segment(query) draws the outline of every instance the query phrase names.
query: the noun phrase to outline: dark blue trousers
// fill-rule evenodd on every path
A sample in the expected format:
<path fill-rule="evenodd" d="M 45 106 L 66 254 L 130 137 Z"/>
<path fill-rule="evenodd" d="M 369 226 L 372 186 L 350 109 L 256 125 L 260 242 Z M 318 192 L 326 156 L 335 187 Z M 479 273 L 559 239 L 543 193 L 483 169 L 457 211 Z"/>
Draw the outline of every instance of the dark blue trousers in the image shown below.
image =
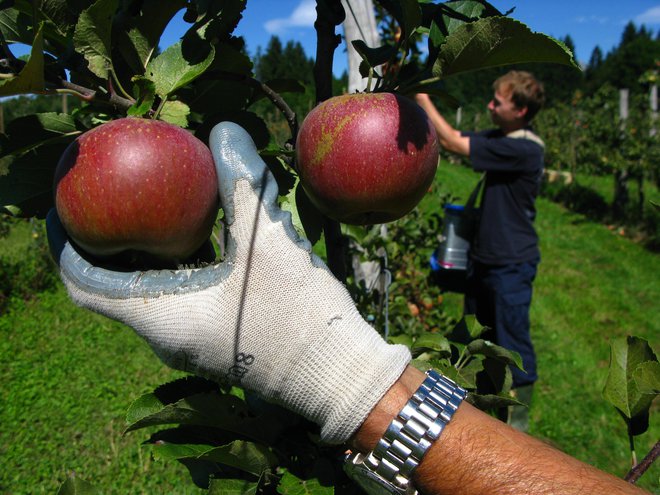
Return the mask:
<path fill-rule="evenodd" d="M 472 261 L 468 267 L 464 314 L 474 314 L 480 323 L 490 329 L 482 336 L 507 349 L 517 352 L 521 355 L 525 372 L 511 366 L 514 388 L 533 383 L 537 380 L 536 358 L 530 335 L 530 324 L 529 313 L 532 296 L 532 284 L 536 275 L 538 262 L 531 262 L 500 266 L 487 265 Z"/>

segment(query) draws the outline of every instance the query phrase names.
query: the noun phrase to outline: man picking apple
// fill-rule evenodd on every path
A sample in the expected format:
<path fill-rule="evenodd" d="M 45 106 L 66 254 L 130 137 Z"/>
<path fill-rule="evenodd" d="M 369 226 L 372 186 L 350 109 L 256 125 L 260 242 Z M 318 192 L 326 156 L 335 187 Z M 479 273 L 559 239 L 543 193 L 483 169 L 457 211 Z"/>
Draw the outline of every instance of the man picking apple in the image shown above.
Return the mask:
<path fill-rule="evenodd" d="M 426 94 L 416 95 L 416 101 L 428 114 L 435 127 L 442 147 L 450 152 L 469 157 L 474 171 L 486 172 L 479 225 L 470 248 L 465 299 L 465 313 L 476 315 L 481 324 L 490 328 L 490 339 L 499 345 L 517 352 L 521 355 L 525 372 L 512 366 L 513 387 L 519 401 L 528 405 L 531 401 L 533 384 L 537 379 L 535 354 L 530 335 L 529 311 L 532 297 L 532 286 L 540 259 L 537 234 L 533 226 L 536 214 L 535 203 L 543 175 L 544 142 L 531 130 L 530 122 L 544 103 L 544 87 L 529 72 L 511 71 L 496 80 L 493 85 L 494 95 L 488 106 L 492 121 L 498 127 L 482 132 L 461 132 L 453 128 L 443 117 Z M 526 432 L 528 425 L 528 407 L 516 405 L 510 412 L 509 423 Z"/>
<path fill-rule="evenodd" d="M 289 216 L 277 206 L 278 186 L 245 130 L 232 123 L 219 123 L 211 132 L 210 145 L 217 170 L 220 198 L 230 234 L 225 262 L 197 269 L 136 272 L 117 272 L 91 265 L 68 239 L 54 209 L 48 216 L 49 243 L 60 266 L 62 279 L 73 302 L 131 326 L 169 366 L 249 389 L 319 424 L 322 441 L 337 444 L 346 443 L 353 451 L 372 454 L 348 456 L 345 470 L 371 494 L 413 494 L 415 488 L 426 494 L 460 494 L 560 493 L 564 495 L 638 494 L 643 492 L 624 481 L 582 463 L 488 416 L 464 401 L 465 390 L 433 370 L 424 373 L 408 365 L 412 356 L 405 346 L 387 344 L 359 314 L 347 290 L 312 252 L 310 243 L 299 238 Z"/>

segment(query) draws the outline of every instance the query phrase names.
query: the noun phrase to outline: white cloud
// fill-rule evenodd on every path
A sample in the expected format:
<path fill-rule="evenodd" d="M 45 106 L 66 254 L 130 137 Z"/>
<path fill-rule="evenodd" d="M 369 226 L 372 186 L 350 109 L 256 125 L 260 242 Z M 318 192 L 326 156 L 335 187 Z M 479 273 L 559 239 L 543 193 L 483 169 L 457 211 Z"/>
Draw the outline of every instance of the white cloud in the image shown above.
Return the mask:
<path fill-rule="evenodd" d="M 269 33 L 274 34 L 280 33 L 291 27 L 312 27 L 316 19 L 316 0 L 302 0 L 298 6 L 294 10 L 289 17 L 272 19 L 264 23 L 264 27 Z"/>
<path fill-rule="evenodd" d="M 592 23 L 601 24 L 606 24 L 609 20 L 607 17 L 594 15 L 590 15 L 588 16 L 579 16 L 573 19 L 574 21 L 580 24 Z"/>
<path fill-rule="evenodd" d="M 641 14 L 635 17 L 635 22 L 638 24 L 652 25 L 653 24 L 660 24 L 660 4 L 647 10 Z"/>

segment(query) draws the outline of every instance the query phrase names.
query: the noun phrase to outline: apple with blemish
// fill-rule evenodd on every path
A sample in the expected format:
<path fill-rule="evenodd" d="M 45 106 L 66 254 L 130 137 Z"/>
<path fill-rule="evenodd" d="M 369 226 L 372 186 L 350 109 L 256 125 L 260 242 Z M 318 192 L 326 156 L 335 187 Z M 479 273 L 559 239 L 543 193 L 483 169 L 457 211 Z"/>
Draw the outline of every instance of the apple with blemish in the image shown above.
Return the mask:
<path fill-rule="evenodd" d="M 209 148 L 191 133 L 179 127 L 162 121 L 130 117 L 110 121 L 80 135 L 64 152 L 56 168 L 54 183 L 56 209 L 63 226 L 69 235 L 82 249 L 96 256 L 107 257 L 126 252 L 146 253 L 156 259 L 179 262 L 189 257 L 209 238 L 218 210 L 218 190 L 215 166 Z"/>
<path fill-rule="evenodd" d="M 301 183 L 310 200 L 327 216 L 343 223 L 363 225 L 389 222 L 402 217 L 416 206 L 428 190 L 434 178 L 439 156 L 439 147 L 436 133 L 424 110 L 409 98 L 389 93 L 361 93 L 334 97 L 321 103 L 308 114 L 301 125 L 296 144 L 296 161 Z"/>

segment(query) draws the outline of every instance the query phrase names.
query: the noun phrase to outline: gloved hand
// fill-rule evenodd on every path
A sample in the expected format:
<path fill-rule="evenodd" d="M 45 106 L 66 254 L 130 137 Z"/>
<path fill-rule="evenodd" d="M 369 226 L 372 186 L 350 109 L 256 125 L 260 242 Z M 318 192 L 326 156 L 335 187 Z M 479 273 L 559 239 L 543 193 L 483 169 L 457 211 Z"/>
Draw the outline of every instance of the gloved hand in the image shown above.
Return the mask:
<path fill-rule="evenodd" d="M 59 261 L 61 277 L 71 297 L 76 304 L 129 325 L 149 343 L 159 357 L 169 366 L 255 391 L 267 400 L 284 406 L 321 425 L 321 438 L 328 443 L 343 443 L 353 434 L 379 400 L 402 373 L 411 357 L 406 347 L 388 344 L 361 318 L 347 290 L 312 252 L 309 242 L 299 239 L 289 216 L 276 205 L 278 190 L 275 180 L 259 156 L 249 134 L 238 125 L 224 122 L 211 131 L 210 145 L 217 168 L 220 196 L 229 231 L 226 261 L 203 268 L 173 271 L 117 272 L 93 266 L 81 256 L 67 239 L 56 213 L 52 211 L 47 221 L 50 246 Z"/>

